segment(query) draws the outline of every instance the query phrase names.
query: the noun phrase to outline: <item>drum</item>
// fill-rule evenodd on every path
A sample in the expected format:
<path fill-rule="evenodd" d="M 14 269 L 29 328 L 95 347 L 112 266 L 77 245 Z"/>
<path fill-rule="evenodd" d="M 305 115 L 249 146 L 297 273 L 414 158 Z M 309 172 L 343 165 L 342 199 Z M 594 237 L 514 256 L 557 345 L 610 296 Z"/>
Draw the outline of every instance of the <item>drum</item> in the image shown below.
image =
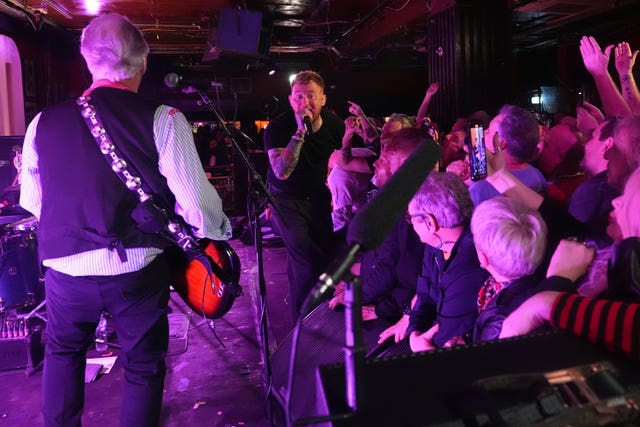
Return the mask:
<path fill-rule="evenodd" d="M 0 310 L 8 308 L 20 308 L 34 305 L 44 300 L 44 287 L 41 278 L 41 272 L 37 248 L 37 220 L 33 217 L 27 217 L 18 220 L 4 226 L 4 233 L 0 238 Z"/>

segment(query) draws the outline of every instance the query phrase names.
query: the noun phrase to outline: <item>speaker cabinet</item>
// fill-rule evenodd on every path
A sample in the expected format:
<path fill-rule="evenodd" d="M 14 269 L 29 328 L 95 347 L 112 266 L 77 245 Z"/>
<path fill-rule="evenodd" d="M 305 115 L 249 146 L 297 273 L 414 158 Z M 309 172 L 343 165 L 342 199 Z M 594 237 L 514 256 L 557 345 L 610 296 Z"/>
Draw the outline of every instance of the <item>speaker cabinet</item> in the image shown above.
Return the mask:
<path fill-rule="evenodd" d="M 203 61 L 218 59 L 222 53 L 228 54 L 257 57 L 259 52 L 262 24 L 262 14 L 259 12 L 228 8 L 223 8 L 220 12 L 217 29 L 209 35 L 208 45 L 203 57 Z"/>
<path fill-rule="evenodd" d="M 320 365 L 344 361 L 345 323 L 344 311 L 333 311 L 329 307 L 326 300 L 303 319 L 302 329 L 299 337 L 290 406 L 293 418 L 299 418 L 317 415 L 317 369 Z M 292 340 L 291 332 L 271 356 L 273 395 L 284 408 L 287 389 L 289 362 Z M 363 340 L 367 353 L 376 347 L 379 334 L 391 324 L 381 318 L 371 321 L 363 322 Z"/>
<path fill-rule="evenodd" d="M 589 364 L 611 363 L 616 369 L 618 378 L 625 380 L 628 390 L 637 390 L 640 382 L 640 368 L 637 364 L 589 343 L 586 339 L 555 331 L 497 341 L 487 342 L 409 355 L 370 360 L 366 361 L 362 380 L 364 389 L 363 404 L 357 415 L 328 425 L 335 426 L 409 426 L 530 425 L 530 422 L 516 421 L 506 424 L 487 424 L 487 418 L 498 405 L 494 398 L 489 399 L 475 381 L 481 380 L 497 382 L 489 379 L 499 377 L 501 384 L 510 384 L 514 391 L 500 396 L 501 402 L 514 400 L 515 390 L 524 382 L 521 377 L 541 374 Z M 319 369 L 320 394 L 318 398 L 319 404 L 325 403 L 321 413 L 336 415 L 348 412 L 344 396 L 345 372 L 343 364 L 323 365 Z M 526 408 L 518 416 L 529 416 L 537 407 L 534 393 L 531 401 L 519 406 Z M 576 422 L 541 423 L 536 425 L 602 425 Z"/>
<path fill-rule="evenodd" d="M 29 334 L 23 337 L 5 338 L 0 338 L 0 371 L 5 371 L 25 369 L 26 373 L 29 375 L 35 371 L 44 357 L 44 347 L 42 342 L 40 329 L 35 329 Z"/>

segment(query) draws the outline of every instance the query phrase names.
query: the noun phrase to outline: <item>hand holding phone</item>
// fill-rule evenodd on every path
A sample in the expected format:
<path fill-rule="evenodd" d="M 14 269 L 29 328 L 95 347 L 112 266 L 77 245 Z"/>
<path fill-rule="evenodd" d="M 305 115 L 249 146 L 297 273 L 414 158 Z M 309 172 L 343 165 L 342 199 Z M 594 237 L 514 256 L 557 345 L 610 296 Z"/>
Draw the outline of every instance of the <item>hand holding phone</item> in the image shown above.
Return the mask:
<path fill-rule="evenodd" d="M 471 172 L 471 180 L 476 181 L 487 178 L 487 165 L 484 126 L 480 123 L 473 123 L 469 122 L 467 128 L 466 143 L 469 150 L 469 160 Z"/>

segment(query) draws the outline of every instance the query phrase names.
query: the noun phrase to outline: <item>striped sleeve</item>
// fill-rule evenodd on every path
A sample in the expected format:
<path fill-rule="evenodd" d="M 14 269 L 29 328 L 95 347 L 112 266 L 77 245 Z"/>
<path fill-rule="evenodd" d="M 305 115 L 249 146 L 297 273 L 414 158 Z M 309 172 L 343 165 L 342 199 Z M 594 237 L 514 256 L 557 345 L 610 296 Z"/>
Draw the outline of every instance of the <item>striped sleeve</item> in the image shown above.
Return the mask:
<path fill-rule="evenodd" d="M 580 296 L 576 294 L 563 293 L 555 301 L 552 308 L 550 321 L 552 325 L 560 329 L 567 330 L 577 335 L 589 339 L 592 343 L 603 344 L 612 351 L 622 352 L 632 359 L 640 359 L 640 304 L 634 303 L 589 298 Z"/>
<path fill-rule="evenodd" d="M 228 240 L 231 236 L 231 226 L 228 218 L 223 212 L 222 201 L 216 190 L 206 177 L 196 150 L 191 128 L 184 115 L 176 109 L 163 105 L 156 110 L 154 121 L 154 134 L 159 156 L 159 172 L 166 177 L 168 186 L 176 198 L 175 212 L 183 217 L 187 223 L 192 226 L 197 237 L 205 237 L 216 240 Z"/>
<path fill-rule="evenodd" d="M 36 131 L 41 113 L 38 113 L 31 122 L 26 131 L 23 143 L 22 152 L 20 178 L 20 195 L 19 204 L 25 209 L 30 212 L 39 219 L 41 211 L 42 190 L 38 165 L 38 155 L 35 146 Z"/>

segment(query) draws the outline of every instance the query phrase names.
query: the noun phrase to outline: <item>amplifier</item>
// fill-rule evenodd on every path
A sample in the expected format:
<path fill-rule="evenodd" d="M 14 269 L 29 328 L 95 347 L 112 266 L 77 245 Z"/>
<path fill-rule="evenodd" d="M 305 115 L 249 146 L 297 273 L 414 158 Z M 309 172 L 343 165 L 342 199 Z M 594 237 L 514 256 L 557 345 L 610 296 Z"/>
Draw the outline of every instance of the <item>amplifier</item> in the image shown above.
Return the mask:
<path fill-rule="evenodd" d="M 538 388 L 538 383 L 551 373 L 564 372 L 564 378 L 585 366 L 610 367 L 614 375 L 604 372 L 589 376 L 582 375 L 593 389 L 605 390 L 607 397 L 615 397 L 615 402 L 602 398 L 608 409 L 599 415 L 627 417 L 626 411 L 634 407 L 637 415 L 637 404 L 629 405 L 626 392 L 635 393 L 634 402 L 640 401 L 640 368 L 638 364 L 590 343 L 582 338 L 555 331 L 416 354 L 369 360 L 364 365 L 362 378 L 364 393 L 358 413 L 349 418 L 345 395 L 345 375 L 344 364 L 323 365 L 318 370 L 320 381 L 318 405 L 320 413 L 334 415 L 332 426 L 426 426 L 491 425 L 495 426 L 556 425 L 605 425 L 595 421 L 579 423 L 576 417 L 586 420 L 587 411 L 598 409 L 596 405 L 580 402 L 580 388 L 568 383 L 567 392 L 557 393 L 554 400 L 551 393 L 543 393 L 546 389 Z M 564 400 L 563 393 L 574 396 L 577 403 L 566 407 L 566 413 L 550 411 L 558 401 Z M 500 421 L 489 423 L 488 418 L 498 418 L 495 414 L 505 418 L 518 416 L 524 418 L 538 417 L 540 424 L 519 421 L 508 423 Z M 544 422 L 540 413 L 533 413 L 542 408 L 552 417 Z M 573 418 L 571 422 L 558 420 L 564 416 Z M 610 394 L 612 389 L 619 389 L 620 393 Z M 553 384 L 555 389 L 565 384 Z M 592 411 L 591 416 L 598 416 L 597 411 Z"/>
<path fill-rule="evenodd" d="M 0 338 L 0 371 L 6 371 L 24 369 L 29 376 L 37 370 L 44 357 L 44 349 L 42 341 L 41 328 L 36 328 L 24 336 Z"/>

